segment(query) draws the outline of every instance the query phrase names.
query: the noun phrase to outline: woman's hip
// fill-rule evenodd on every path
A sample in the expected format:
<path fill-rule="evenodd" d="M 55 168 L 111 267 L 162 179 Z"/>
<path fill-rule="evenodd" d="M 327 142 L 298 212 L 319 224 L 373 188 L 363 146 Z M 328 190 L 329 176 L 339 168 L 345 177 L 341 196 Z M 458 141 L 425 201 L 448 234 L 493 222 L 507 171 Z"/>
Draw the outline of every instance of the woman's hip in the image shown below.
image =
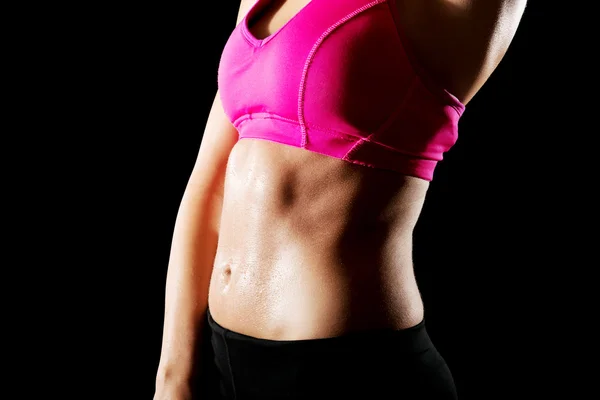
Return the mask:
<path fill-rule="evenodd" d="M 209 311 L 207 317 L 212 354 L 203 356 L 212 358 L 209 363 L 213 370 L 213 387 L 218 387 L 220 398 L 241 400 L 248 399 L 314 399 L 339 396 L 366 396 L 370 398 L 381 396 L 385 398 L 447 400 L 456 399 L 456 391 L 451 373 L 445 361 L 432 343 L 425 327 L 425 320 L 408 329 L 376 329 L 360 331 L 329 338 L 298 340 L 270 340 L 257 338 L 230 330 L 215 321 Z"/>

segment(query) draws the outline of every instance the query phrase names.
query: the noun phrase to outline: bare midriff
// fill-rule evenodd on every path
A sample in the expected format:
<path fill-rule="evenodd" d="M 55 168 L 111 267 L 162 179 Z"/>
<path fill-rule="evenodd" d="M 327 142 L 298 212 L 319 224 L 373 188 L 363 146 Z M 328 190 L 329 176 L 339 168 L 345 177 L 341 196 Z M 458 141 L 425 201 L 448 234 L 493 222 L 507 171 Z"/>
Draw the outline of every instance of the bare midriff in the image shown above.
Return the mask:
<path fill-rule="evenodd" d="M 370 168 L 294 147 L 265 140 L 244 138 L 238 141 L 231 152 L 227 168 L 218 244 L 209 291 L 209 309 L 215 321 L 230 330 L 254 337 L 275 340 L 294 340 L 333 337 L 352 331 L 387 327 L 402 329 L 417 325 L 423 318 L 423 304 L 414 275 L 412 255 L 412 236 L 429 184 L 426 180 L 402 175 L 392 171 Z"/>

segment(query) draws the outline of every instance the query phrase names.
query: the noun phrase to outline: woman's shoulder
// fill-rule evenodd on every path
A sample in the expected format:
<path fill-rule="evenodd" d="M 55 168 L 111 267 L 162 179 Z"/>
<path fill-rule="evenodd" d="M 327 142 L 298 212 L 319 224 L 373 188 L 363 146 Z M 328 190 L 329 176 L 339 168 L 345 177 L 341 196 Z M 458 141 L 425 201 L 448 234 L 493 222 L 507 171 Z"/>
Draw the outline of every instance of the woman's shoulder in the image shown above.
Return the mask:
<path fill-rule="evenodd" d="M 515 35 L 526 6 L 526 0 L 388 0 L 396 13 L 399 22 L 398 27 L 409 49 L 422 68 L 442 87 L 454 95 L 465 104 L 474 96 L 487 80 L 504 56 Z"/>

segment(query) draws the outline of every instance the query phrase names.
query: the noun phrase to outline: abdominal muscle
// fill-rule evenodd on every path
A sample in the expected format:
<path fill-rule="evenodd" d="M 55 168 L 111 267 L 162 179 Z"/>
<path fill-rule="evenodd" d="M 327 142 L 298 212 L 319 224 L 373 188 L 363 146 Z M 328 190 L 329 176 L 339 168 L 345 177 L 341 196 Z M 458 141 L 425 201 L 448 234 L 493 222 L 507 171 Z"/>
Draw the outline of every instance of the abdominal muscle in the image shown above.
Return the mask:
<path fill-rule="evenodd" d="M 244 138 L 238 141 L 230 154 L 226 175 L 218 244 L 209 290 L 209 309 L 216 322 L 232 331 L 259 338 L 275 340 L 294 340 L 333 337 L 352 331 L 388 327 L 402 329 L 417 325 L 423 318 L 423 305 L 414 274 L 412 260 L 412 233 L 423 204 L 428 185 L 427 181 L 389 171 L 352 164 L 342 160 L 286 145 L 259 139 Z"/>

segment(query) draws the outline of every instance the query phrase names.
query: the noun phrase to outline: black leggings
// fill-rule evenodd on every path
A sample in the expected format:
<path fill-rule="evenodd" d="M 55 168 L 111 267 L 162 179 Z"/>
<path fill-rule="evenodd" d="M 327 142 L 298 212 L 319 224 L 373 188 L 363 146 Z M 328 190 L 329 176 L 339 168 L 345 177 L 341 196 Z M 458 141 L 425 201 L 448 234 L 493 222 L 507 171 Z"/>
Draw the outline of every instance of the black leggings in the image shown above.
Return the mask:
<path fill-rule="evenodd" d="M 210 359 L 204 366 L 210 378 L 203 381 L 205 396 L 200 398 L 236 400 L 313 399 L 332 399 L 361 398 L 367 400 L 378 399 L 419 400 L 456 400 L 457 394 L 452 375 L 446 363 L 434 346 L 427 333 L 424 320 L 414 327 L 402 330 L 380 329 L 349 334 L 332 338 L 286 341 L 264 340 L 231 331 L 217 324 L 208 311 L 207 315 L 211 347 Z M 206 392 L 212 386 L 211 395 L 207 397 Z"/>

